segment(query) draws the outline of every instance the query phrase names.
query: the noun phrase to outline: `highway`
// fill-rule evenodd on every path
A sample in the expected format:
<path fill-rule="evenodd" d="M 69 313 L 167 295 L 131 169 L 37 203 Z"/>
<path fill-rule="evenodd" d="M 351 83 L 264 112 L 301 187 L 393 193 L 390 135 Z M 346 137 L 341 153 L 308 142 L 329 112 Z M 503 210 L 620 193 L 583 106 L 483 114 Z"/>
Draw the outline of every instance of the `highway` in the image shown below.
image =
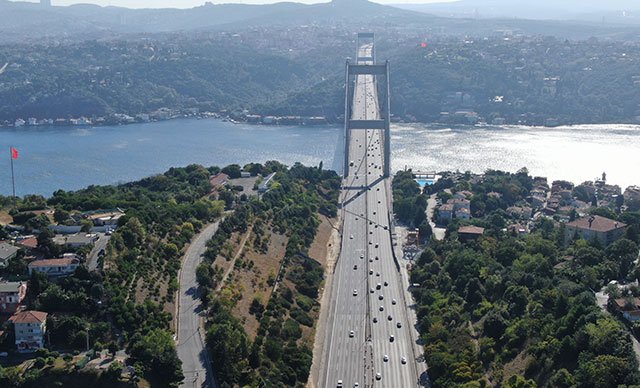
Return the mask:
<path fill-rule="evenodd" d="M 343 228 L 341 253 L 336 265 L 329 307 L 323 371 L 319 386 L 327 387 L 382 387 L 405 388 L 418 386 L 406 305 L 399 273 L 393 258 L 390 223 L 389 180 L 383 177 L 383 130 L 352 130 L 349 151 L 350 164 L 349 173 L 344 180 L 341 198 L 343 217 Z M 379 105 L 374 76 L 370 75 L 356 75 L 353 100 L 352 120 L 375 120 L 380 118 Z M 367 45 L 360 48 L 358 57 L 369 57 L 373 46 Z"/>

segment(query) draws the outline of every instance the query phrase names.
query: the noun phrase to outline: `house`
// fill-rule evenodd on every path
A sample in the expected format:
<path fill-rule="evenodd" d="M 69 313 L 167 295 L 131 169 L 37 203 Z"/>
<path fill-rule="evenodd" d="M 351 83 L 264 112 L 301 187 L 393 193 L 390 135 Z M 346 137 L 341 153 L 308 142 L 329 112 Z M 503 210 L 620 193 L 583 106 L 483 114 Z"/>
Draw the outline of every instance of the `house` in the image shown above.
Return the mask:
<path fill-rule="evenodd" d="M 640 322 L 640 300 L 639 296 L 634 298 L 626 298 L 610 299 L 608 304 L 610 309 L 619 314 L 625 319 L 630 322 Z"/>
<path fill-rule="evenodd" d="M 589 241 L 597 240 L 601 245 L 606 246 L 623 236 L 627 225 L 623 223 L 597 215 L 580 218 L 565 225 L 565 244 L 569 244 L 576 237 Z"/>
<path fill-rule="evenodd" d="M 15 312 L 22 301 L 25 298 L 27 289 L 27 283 L 19 282 L 0 282 L 0 314 L 10 313 L 11 314 Z"/>
<path fill-rule="evenodd" d="M 73 274 L 80 265 L 80 259 L 74 254 L 66 254 L 64 257 L 55 259 L 37 260 L 28 264 L 29 274 L 35 271 L 47 274 L 50 277 L 68 276 Z"/>
<path fill-rule="evenodd" d="M 452 204 L 447 203 L 440 206 L 438 210 L 438 221 L 443 224 L 447 223 L 453 219 L 454 209 Z"/>
<path fill-rule="evenodd" d="M 508 226 L 507 229 L 510 233 L 517 235 L 515 236 L 520 236 L 525 235 L 529 233 L 529 231 L 527 227 L 521 224 L 517 223 Z"/>
<path fill-rule="evenodd" d="M 229 181 L 229 176 L 226 174 L 221 172 L 217 174 L 212 176 L 209 180 L 212 187 L 212 190 L 215 190 L 223 186 Z"/>
<path fill-rule="evenodd" d="M 454 212 L 455 218 L 466 220 L 468 220 L 471 218 L 471 214 L 469 209 L 463 207 L 459 209 Z"/>
<path fill-rule="evenodd" d="M 96 226 L 106 226 L 117 225 L 119 221 L 125 214 L 121 209 L 117 208 L 113 209 L 109 209 L 97 210 L 83 213 L 82 218 L 90 220 Z"/>
<path fill-rule="evenodd" d="M 30 251 L 33 250 L 37 249 L 38 245 L 38 241 L 36 237 L 34 236 L 25 236 L 25 237 L 17 241 L 17 245 Z"/>
<path fill-rule="evenodd" d="M 452 199 L 446 202 L 449 204 L 453 205 L 453 209 L 455 213 L 456 212 L 461 209 L 465 209 L 469 211 L 470 211 L 470 201 L 466 199 Z"/>
<path fill-rule="evenodd" d="M 16 257 L 19 250 L 19 248 L 5 242 L 0 242 L 0 268 L 4 268 L 8 265 L 8 261 Z"/>
<path fill-rule="evenodd" d="M 15 342 L 16 346 L 19 352 L 31 352 L 44 347 L 44 340 L 46 332 L 46 323 L 47 313 L 38 311 L 28 310 L 30 311 L 22 311 L 15 314 L 8 320 L 14 324 Z"/>
<path fill-rule="evenodd" d="M 459 240 L 465 242 L 465 241 L 476 240 L 484 234 L 484 228 L 471 225 L 469 226 L 463 226 L 458 229 L 458 236 Z"/>
<path fill-rule="evenodd" d="M 507 208 L 506 212 L 510 215 L 515 218 L 524 219 L 530 219 L 532 215 L 532 210 L 530 207 L 526 206 L 521 207 L 519 206 L 512 206 Z"/>
<path fill-rule="evenodd" d="M 65 245 L 73 248 L 77 248 L 82 247 L 88 245 L 94 244 L 98 237 L 97 235 L 93 234 L 74 234 L 66 236 L 61 235 L 57 235 L 53 238 L 53 242 L 58 245 Z"/>

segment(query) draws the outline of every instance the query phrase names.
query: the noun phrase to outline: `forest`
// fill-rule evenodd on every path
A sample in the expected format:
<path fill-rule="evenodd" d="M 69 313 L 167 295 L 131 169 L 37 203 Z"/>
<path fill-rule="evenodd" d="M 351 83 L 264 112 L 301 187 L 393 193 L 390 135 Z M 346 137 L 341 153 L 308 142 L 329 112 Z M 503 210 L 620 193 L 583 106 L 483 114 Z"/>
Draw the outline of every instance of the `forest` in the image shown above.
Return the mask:
<path fill-rule="evenodd" d="M 609 246 L 603 246 L 595 241 L 575 240 L 565 246 L 563 225 L 550 218 L 541 217 L 534 222 L 530 233 L 520 235 L 505 227 L 514 221 L 505 211 L 507 207 L 525 199 L 534 181 L 524 169 L 515 174 L 488 171 L 481 180 L 462 175 L 454 179 L 448 178 L 430 192 L 441 193 L 448 188 L 449 192 L 470 191 L 474 218 L 468 221 L 455 219 L 448 227 L 445 239 L 431 241 L 416 261 L 411 274 L 411 281 L 420 285 L 412 290 L 417 303 L 418 326 L 424 346 L 430 377 L 435 387 L 588 387 L 598 388 L 639 386 L 640 374 L 628 331 L 622 322 L 598 307 L 593 290 L 599 290 L 613 279 L 624 285 L 638 279 L 640 268 L 634 261 L 638 255 L 638 214 L 633 212 L 616 213 L 607 208 L 592 208 L 592 214 L 603 214 L 628 223 L 627 233 Z M 483 227 L 485 233 L 478 239 L 459 239 L 458 227 L 470 223 Z M 638 287 L 631 286 L 622 292 L 630 295 L 640 295 Z M 620 297 L 620 291 L 608 291 L 612 297 Z"/>

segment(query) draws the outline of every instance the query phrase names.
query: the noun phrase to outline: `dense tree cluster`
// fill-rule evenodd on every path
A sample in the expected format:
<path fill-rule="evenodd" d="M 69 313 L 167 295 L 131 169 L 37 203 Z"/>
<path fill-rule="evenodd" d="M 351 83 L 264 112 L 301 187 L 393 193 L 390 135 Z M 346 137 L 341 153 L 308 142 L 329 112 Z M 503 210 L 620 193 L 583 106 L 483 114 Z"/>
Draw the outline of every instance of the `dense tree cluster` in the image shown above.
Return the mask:
<path fill-rule="evenodd" d="M 413 291 L 417 304 L 418 325 L 424 345 L 430 377 L 436 387 L 471 387 L 494 386 L 517 387 L 599 387 L 634 386 L 640 384 L 638 362 L 632 349 L 629 334 L 621 323 L 598 307 L 592 290 L 597 290 L 613 279 L 628 281 L 638 279 L 638 266 L 634 262 L 638 255 L 638 247 L 631 233 L 604 248 L 596 242 L 577 240 L 565 247 L 563 227 L 544 217 L 536 222 L 531 234 L 519 237 L 504 228 L 509 217 L 502 209 L 523 199 L 531 188 L 532 180 L 524 169 L 515 174 L 489 170 L 480 180 L 459 175 L 453 189 L 471 190 L 475 224 L 485 227 L 485 234 L 477 240 L 458 241 L 457 222 L 453 222 L 446 239 L 439 241 L 433 240 L 417 260 L 411 274 L 411 282 L 419 284 Z M 629 222 L 630 230 L 637 227 L 636 213 L 624 213 L 611 216 Z M 490 192 L 500 193 L 500 196 L 486 196 Z"/>

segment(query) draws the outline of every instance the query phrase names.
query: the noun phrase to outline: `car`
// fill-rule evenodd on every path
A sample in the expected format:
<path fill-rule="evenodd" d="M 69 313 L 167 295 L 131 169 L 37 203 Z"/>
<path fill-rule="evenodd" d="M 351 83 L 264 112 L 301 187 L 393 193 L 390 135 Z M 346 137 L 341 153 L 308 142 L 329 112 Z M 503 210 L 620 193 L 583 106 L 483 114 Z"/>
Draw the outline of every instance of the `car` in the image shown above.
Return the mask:
<path fill-rule="evenodd" d="M 369 271 L 370 276 L 371 275 L 373 275 L 373 271 L 374 272 L 371 268 Z"/>
<path fill-rule="evenodd" d="M 342 380 L 338 380 L 337 385 L 338 388 L 339 388 L 343 387 L 343 383 Z"/>
<path fill-rule="evenodd" d="M 377 317 L 374 317 L 373 319 L 373 323 L 377 323 L 378 321 Z"/>
<path fill-rule="evenodd" d="M 355 333 L 352 329 L 349 333 L 349 337 L 352 338 L 354 337 Z"/>
<path fill-rule="evenodd" d="M 384 283 L 384 286 L 388 286 L 388 282 L 386 280 Z"/>
<path fill-rule="evenodd" d="M 374 293 L 375 291 L 372 287 L 370 290 L 370 293 Z"/>
<path fill-rule="evenodd" d="M 350 235 L 350 239 L 353 239 L 355 237 L 352 235 Z"/>
<path fill-rule="evenodd" d="M 360 259 L 363 259 L 364 258 L 364 254 L 360 254 Z"/>
<path fill-rule="evenodd" d="M 353 291 L 353 296 L 357 296 L 358 294 L 358 292 L 355 288 Z"/>
<path fill-rule="evenodd" d="M 353 269 L 356 270 L 358 269 L 357 263 L 356 265 L 354 265 Z"/>
<path fill-rule="evenodd" d="M 379 272 L 377 272 L 376 275 L 378 277 L 380 277 L 381 276 Z"/>
<path fill-rule="evenodd" d="M 376 377 L 375 375 L 376 380 L 381 380 L 382 376 L 381 377 L 381 373 L 377 372 L 379 373 L 376 373 Z"/>
<path fill-rule="evenodd" d="M 379 260 L 379 257 L 377 256 L 375 256 L 375 260 Z"/>
<path fill-rule="evenodd" d="M 375 247 L 376 248 L 380 247 L 379 246 L 376 242 Z"/>
<path fill-rule="evenodd" d="M 394 342 L 395 338 L 394 335 L 391 335 L 389 339 L 391 341 L 389 342 Z"/>
<path fill-rule="evenodd" d="M 377 283 L 376 288 L 378 290 L 382 289 L 381 288 L 381 284 L 379 283 Z"/>
<path fill-rule="evenodd" d="M 373 215 L 376 215 L 376 211 L 373 211 Z"/>
<path fill-rule="evenodd" d="M 388 315 L 387 319 L 390 321 L 394 320 L 393 319 L 391 315 Z"/>
<path fill-rule="evenodd" d="M 406 357 L 403 356 L 401 359 L 401 363 L 404 364 L 406 364 L 407 360 L 406 361 Z"/>
<path fill-rule="evenodd" d="M 379 309 L 379 311 L 384 311 L 384 306 L 380 306 Z"/>
<path fill-rule="evenodd" d="M 384 298 L 384 296 L 383 295 L 379 295 L 378 299 L 381 300 L 385 299 Z"/>
<path fill-rule="evenodd" d="M 389 358 L 388 355 L 385 354 L 383 357 L 383 361 L 386 362 L 388 362 Z"/>
<path fill-rule="evenodd" d="M 401 328 L 402 327 L 402 323 L 401 322 L 397 322 L 397 328 Z"/>
<path fill-rule="evenodd" d="M 8 357 L 8 352 L 0 352 L 0 357 Z"/>
<path fill-rule="evenodd" d="M 358 388 L 359 387 L 359 383 L 357 382 L 354 383 L 354 388 Z"/>
<path fill-rule="evenodd" d="M 371 258 L 370 257 L 369 262 L 373 262 L 374 260 L 375 259 Z"/>
<path fill-rule="evenodd" d="M 394 299 L 392 299 L 392 304 L 395 305 L 397 304 L 397 301 Z"/>

